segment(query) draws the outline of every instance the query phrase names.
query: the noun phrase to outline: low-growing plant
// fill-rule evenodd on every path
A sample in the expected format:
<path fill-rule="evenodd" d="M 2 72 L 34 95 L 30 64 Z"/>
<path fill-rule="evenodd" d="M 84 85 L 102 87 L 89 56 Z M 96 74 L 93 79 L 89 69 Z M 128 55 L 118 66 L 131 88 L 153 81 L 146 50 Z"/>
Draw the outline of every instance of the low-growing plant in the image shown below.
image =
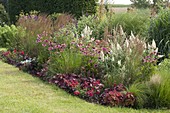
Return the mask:
<path fill-rule="evenodd" d="M 58 74 L 54 76 L 48 81 L 51 83 L 53 83 L 57 85 L 61 88 L 75 95 L 85 99 L 91 102 L 94 102 L 99 103 L 100 101 L 100 94 L 102 93 L 104 86 L 100 81 L 101 80 L 94 79 L 96 78 L 87 77 L 83 77 L 79 75 L 73 74 Z"/>
<path fill-rule="evenodd" d="M 125 106 L 127 107 L 134 106 L 135 98 L 135 97 L 132 93 L 128 92 L 127 91 L 125 87 L 121 84 L 118 85 L 114 84 L 115 85 L 111 88 L 105 89 L 105 90 L 101 95 L 102 100 L 101 100 L 102 102 L 101 103 L 106 105 L 115 106 Z"/>

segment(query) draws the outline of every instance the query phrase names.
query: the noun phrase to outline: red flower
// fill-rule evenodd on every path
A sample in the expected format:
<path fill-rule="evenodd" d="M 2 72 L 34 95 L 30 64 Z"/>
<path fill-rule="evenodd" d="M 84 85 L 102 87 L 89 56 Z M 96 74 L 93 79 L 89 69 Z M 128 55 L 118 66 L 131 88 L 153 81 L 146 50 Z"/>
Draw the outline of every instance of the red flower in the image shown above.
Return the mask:
<path fill-rule="evenodd" d="M 15 48 L 13 52 L 16 53 L 17 52 Z"/>
<path fill-rule="evenodd" d="M 24 51 L 19 52 L 22 54 L 20 55 L 24 55 Z"/>
<path fill-rule="evenodd" d="M 74 95 L 79 95 L 80 93 L 77 89 L 75 92 L 74 90 Z"/>

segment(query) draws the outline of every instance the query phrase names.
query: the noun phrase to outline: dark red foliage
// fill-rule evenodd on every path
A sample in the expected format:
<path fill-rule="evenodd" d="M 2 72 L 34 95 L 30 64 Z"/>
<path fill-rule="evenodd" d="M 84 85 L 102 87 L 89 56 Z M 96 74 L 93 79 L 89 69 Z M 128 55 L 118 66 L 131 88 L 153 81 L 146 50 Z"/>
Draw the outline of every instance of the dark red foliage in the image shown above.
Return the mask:
<path fill-rule="evenodd" d="M 105 105 L 116 106 L 133 106 L 135 101 L 135 98 L 133 94 L 126 91 L 126 88 L 121 84 L 117 85 L 115 83 L 113 88 L 106 89 L 102 94 L 101 97 L 101 103 Z"/>
<path fill-rule="evenodd" d="M 49 80 L 50 83 L 54 83 L 55 84 L 61 88 L 67 90 L 71 93 L 73 93 L 76 89 L 76 88 L 79 84 L 78 78 L 81 78 L 77 75 L 73 74 L 60 74 L 53 76 L 53 78 Z"/>
<path fill-rule="evenodd" d="M 83 98 L 84 98 L 89 101 L 95 102 L 99 101 L 99 99 L 100 95 L 103 90 L 104 86 L 105 85 L 101 84 L 100 80 L 95 80 L 97 79 L 89 77 L 87 78 L 88 77 L 83 77 L 79 75 L 71 74 L 59 74 L 55 76 L 48 82 L 56 84 L 58 86 L 63 89 L 67 90 L 69 92 L 75 94 L 73 95 L 78 95 Z"/>

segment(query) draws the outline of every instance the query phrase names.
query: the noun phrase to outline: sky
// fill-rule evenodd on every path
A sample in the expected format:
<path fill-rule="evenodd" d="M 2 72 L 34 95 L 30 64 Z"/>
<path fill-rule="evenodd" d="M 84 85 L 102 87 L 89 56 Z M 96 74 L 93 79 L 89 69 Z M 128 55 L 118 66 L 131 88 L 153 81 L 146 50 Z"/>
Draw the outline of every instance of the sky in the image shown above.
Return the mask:
<path fill-rule="evenodd" d="M 131 4 L 130 0 L 108 0 L 108 2 L 112 4 L 112 3 L 117 4 Z M 100 1 L 101 0 L 99 0 L 99 1 Z M 105 1 L 106 1 L 107 0 L 105 0 Z"/>
<path fill-rule="evenodd" d="M 130 0 L 108 0 L 110 1 L 114 1 L 114 4 L 131 4 Z"/>

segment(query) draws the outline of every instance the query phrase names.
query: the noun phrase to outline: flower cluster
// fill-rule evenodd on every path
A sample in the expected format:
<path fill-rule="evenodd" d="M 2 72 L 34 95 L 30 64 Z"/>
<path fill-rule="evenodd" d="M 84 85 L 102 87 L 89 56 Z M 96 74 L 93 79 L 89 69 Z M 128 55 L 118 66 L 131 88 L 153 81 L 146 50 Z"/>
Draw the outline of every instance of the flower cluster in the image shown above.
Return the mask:
<path fill-rule="evenodd" d="M 57 43 L 53 41 L 53 39 L 50 35 L 50 34 L 44 31 L 42 34 L 38 34 L 37 37 L 36 43 L 41 43 L 43 47 L 48 47 L 46 48 L 50 51 L 55 51 L 53 50 L 61 52 L 66 48 L 66 44 L 65 43 L 61 44 L 57 44 Z"/>
<path fill-rule="evenodd" d="M 89 40 L 85 39 L 87 38 L 82 37 L 81 39 L 80 37 L 77 43 L 77 46 L 82 54 L 86 56 L 95 56 L 100 57 L 100 53 L 104 51 L 104 53 L 108 53 L 109 51 L 108 46 L 109 46 L 107 42 L 103 40 L 96 40 L 92 38 Z"/>

